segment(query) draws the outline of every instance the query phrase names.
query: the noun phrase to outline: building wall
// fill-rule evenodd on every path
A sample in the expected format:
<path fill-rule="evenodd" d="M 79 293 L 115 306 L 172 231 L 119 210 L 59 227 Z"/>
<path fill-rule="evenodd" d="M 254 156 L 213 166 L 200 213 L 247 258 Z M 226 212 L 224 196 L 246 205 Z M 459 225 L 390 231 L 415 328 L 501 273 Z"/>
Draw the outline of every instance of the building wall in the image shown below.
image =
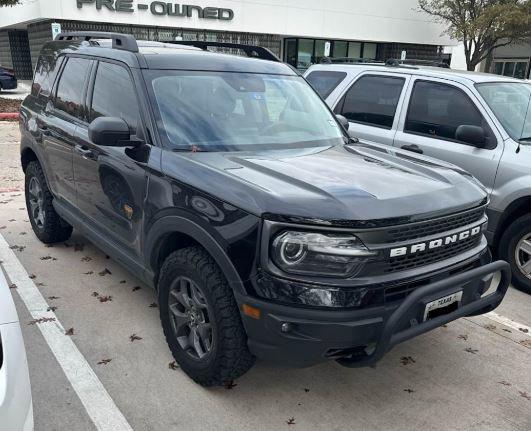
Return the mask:
<path fill-rule="evenodd" d="M 9 68 L 13 67 L 11 52 L 10 47 L 8 32 L 9 31 L 5 30 L 0 32 L 0 65 L 5 66 Z"/>
<path fill-rule="evenodd" d="M 193 12 L 192 17 L 160 16 L 155 15 L 149 10 L 138 10 L 138 4 L 152 5 L 153 0 L 131 0 L 133 12 L 121 12 L 111 11 L 104 7 L 97 11 L 95 0 L 81 0 L 82 8 L 77 8 L 78 0 L 24 0 L 21 5 L 6 9 L 8 13 L 0 12 L 0 28 L 8 26 L 19 26 L 42 19 L 70 20 L 158 27 L 200 29 L 231 32 L 273 34 L 278 35 L 367 41 L 441 45 L 455 45 L 447 36 L 442 36 L 444 28 L 427 16 L 418 11 L 418 0 L 303 0 L 194 0 L 193 4 L 203 7 L 230 8 L 235 12 L 233 20 L 201 19 Z"/>

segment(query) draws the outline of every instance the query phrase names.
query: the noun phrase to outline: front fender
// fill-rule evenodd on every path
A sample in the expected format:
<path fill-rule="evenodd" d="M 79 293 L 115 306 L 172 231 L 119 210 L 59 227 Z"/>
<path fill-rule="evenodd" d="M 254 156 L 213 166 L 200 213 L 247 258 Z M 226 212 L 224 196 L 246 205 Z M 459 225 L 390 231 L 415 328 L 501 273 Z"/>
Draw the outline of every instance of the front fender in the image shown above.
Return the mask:
<path fill-rule="evenodd" d="M 174 214 L 164 216 L 158 219 L 151 225 L 146 233 L 146 239 L 144 247 L 144 255 L 148 260 L 147 264 L 152 273 L 156 273 L 156 249 L 161 243 L 161 241 L 167 234 L 178 233 L 186 235 L 192 238 L 206 250 L 216 262 L 222 271 L 230 286 L 239 294 L 246 294 L 243 282 L 227 253 L 228 247 L 228 243 L 213 229 L 208 227 L 200 219 L 185 213 L 186 214 Z"/>

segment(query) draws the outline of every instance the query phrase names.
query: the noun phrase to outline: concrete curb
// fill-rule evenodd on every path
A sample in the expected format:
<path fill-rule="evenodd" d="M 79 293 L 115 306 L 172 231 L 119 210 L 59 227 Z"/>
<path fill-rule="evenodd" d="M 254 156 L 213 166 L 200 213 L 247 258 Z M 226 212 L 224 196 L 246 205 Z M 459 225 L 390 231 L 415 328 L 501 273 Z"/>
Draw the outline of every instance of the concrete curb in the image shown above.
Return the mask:
<path fill-rule="evenodd" d="M 19 118 L 19 113 L 17 112 L 15 113 L 0 113 L 0 120 L 18 120 Z"/>

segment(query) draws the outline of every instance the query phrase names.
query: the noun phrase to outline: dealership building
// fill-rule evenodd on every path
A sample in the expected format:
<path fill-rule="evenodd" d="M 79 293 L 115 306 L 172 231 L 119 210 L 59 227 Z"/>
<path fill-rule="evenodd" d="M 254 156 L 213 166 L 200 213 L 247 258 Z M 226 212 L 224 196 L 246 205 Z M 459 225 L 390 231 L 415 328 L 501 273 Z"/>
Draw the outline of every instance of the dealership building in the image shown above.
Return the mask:
<path fill-rule="evenodd" d="M 418 11 L 417 0 L 191 0 L 191 4 L 146 0 L 23 0 L 17 6 L 0 8 L 0 65 L 13 68 L 20 79 L 30 79 L 41 47 L 47 41 L 52 39 L 52 31 L 107 31 L 133 34 L 139 40 L 173 41 L 178 40 L 198 40 L 230 42 L 260 45 L 268 48 L 284 60 L 303 70 L 326 56 L 385 60 L 391 58 L 424 59 L 440 60 L 448 57 L 449 48 L 455 43 L 443 34 L 443 27 Z"/>

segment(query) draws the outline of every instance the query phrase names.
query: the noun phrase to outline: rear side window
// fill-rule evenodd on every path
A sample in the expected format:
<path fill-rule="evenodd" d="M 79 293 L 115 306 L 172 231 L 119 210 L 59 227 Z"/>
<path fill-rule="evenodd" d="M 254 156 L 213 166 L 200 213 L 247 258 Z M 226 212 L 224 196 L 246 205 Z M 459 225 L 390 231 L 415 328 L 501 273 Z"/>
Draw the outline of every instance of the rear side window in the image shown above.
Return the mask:
<path fill-rule="evenodd" d="M 397 106 L 405 80 L 404 78 L 385 76 L 380 76 L 366 75 L 357 80 L 348 91 L 343 100 L 340 113 L 350 121 L 358 123 L 390 129 L 392 126 Z"/>
<path fill-rule="evenodd" d="M 57 87 L 55 102 L 55 108 L 68 114 L 74 117 L 81 118 L 82 114 L 81 106 L 83 102 L 83 97 L 86 79 L 87 75 L 89 71 L 90 61 L 85 58 L 68 58 Z"/>
<path fill-rule="evenodd" d="M 314 71 L 309 74 L 306 79 L 311 85 L 319 94 L 325 100 L 339 84 L 343 81 L 347 74 L 345 72 L 323 71 Z"/>
<path fill-rule="evenodd" d="M 133 83 L 127 70 L 123 67 L 116 64 L 100 62 L 97 70 L 92 99 L 90 114 L 90 121 L 102 116 L 123 118 L 132 130 L 136 130 L 136 126 L 139 118 L 139 110 L 134 88 Z"/>
<path fill-rule="evenodd" d="M 492 132 L 483 117 L 469 97 L 461 90 L 451 85 L 433 82 L 417 81 L 415 85 L 411 96 L 408 113 L 404 129 L 405 132 L 424 135 L 440 139 L 456 141 L 455 137 L 456 129 L 461 125 L 472 125 L 482 127 L 487 133 L 488 138 L 493 138 Z"/>
<path fill-rule="evenodd" d="M 55 57 L 41 55 L 36 66 L 33 84 L 32 86 L 31 93 L 34 96 L 40 96 L 47 97 L 50 95 L 56 73 L 56 72 L 60 67 L 64 56 L 57 59 L 53 58 Z"/>

